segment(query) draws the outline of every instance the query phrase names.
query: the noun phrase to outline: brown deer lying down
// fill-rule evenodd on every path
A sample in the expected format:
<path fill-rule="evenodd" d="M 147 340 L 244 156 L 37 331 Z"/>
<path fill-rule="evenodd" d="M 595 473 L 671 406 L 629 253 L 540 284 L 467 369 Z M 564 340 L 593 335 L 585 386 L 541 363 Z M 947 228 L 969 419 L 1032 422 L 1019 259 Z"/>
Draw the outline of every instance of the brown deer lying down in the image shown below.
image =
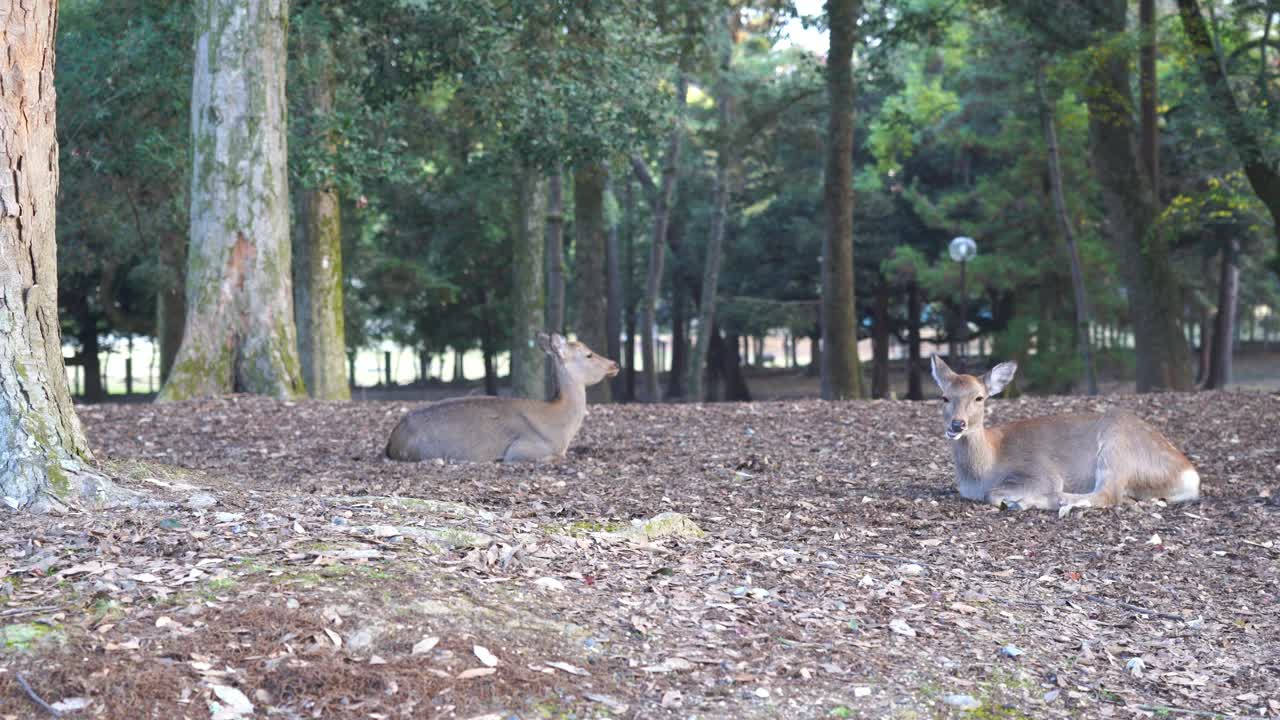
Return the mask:
<path fill-rule="evenodd" d="M 586 388 L 618 373 L 616 362 L 597 355 L 584 345 L 557 335 L 538 334 L 539 345 L 552 358 L 559 387 L 558 397 L 550 402 L 518 398 L 480 397 L 454 398 L 430 404 L 405 416 L 394 429 L 386 447 L 386 456 L 394 460 L 413 461 L 437 458 L 465 461 L 517 461 L 540 460 L 564 455 L 570 442 L 580 428 L 587 411 Z"/>
<path fill-rule="evenodd" d="M 984 428 L 985 399 L 1000 392 L 1012 379 L 1018 366 L 1011 362 L 999 364 L 981 378 L 953 372 L 937 355 L 932 358 L 932 375 L 943 392 L 945 436 L 952 441 L 960 494 L 965 498 L 987 502 L 1000 507 L 1058 510 L 1062 517 L 1075 507 L 1112 507 L 1126 497 L 1139 499 L 1162 498 L 1175 503 L 1199 498 L 1200 477 L 1188 459 L 1159 432 L 1130 412 L 1084 413 L 1036 418 Z"/>

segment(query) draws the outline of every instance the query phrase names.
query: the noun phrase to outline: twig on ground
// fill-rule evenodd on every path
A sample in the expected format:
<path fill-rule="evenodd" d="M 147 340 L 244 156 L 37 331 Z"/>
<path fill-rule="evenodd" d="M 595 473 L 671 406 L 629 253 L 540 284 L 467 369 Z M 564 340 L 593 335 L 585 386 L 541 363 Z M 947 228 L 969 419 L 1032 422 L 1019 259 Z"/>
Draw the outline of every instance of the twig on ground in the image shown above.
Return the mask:
<path fill-rule="evenodd" d="M 1088 600 L 1099 603 L 1118 607 L 1139 613 L 1167 619 L 1175 620 L 1181 622 L 1188 622 L 1187 618 L 1176 614 L 1166 613 L 1119 601 L 1107 599 L 1099 596 L 1086 594 L 1084 597 Z"/>
<path fill-rule="evenodd" d="M 888 560 L 906 564 L 915 564 L 927 567 L 928 563 L 918 560 L 889 555 L 874 553 L 850 553 L 850 556 L 862 558 Z"/>
<path fill-rule="evenodd" d="M 28 683 L 23 674 L 19 672 L 15 676 L 18 682 L 32 701 L 40 707 L 55 717 L 62 717 L 61 712 L 54 708 L 40 697 L 31 687 Z"/>
<path fill-rule="evenodd" d="M 31 614 L 37 614 L 58 609 L 58 606 L 40 606 L 24 608 L 17 608 L 0 611 L 0 618 L 9 618 Z"/>
<path fill-rule="evenodd" d="M 1268 720 L 1264 717 L 1256 716 L 1239 715 L 1192 709 L 1158 705 L 1148 705 L 1142 704 L 1137 706 L 1140 710 L 1159 713 L 1177 713 L 1202 717 L 1217 718 L 1221 718 L 1225 720 Z"/>

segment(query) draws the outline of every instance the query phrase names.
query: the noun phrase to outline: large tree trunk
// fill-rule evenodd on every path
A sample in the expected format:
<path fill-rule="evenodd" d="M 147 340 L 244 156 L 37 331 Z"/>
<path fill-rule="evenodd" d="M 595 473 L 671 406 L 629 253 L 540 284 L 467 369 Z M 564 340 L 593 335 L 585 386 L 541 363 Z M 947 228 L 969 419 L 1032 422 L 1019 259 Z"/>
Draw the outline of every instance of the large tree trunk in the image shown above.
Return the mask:
<path fill-rule="evenodd" d="M 187 318 L 182 345 L 159 400 L 176 400 L 233 392 L 245 392 L 292 398 L 305 392 L 298 361 L 291 276 L 284 83 L 288 0 L 196 0 L 196 34 L 191 110 L 193 165 L 190 216 L 191 247 L 187 275 Z"/>
<path fill-rule="evenodd" d="M 343 302 L 343 272 L 339 194 L 334 186 L 304 188 L 300 199 L 303 221 L 294 251 L 294 303 L 297 326 L 299 356 L 303 379 L 310 397 L 322 400 L 350 400 L 350 390 L 346 375 L 346 353 Z M 306 79 L 305 96 L 314 116 L 327 123 L 334 112 L 336 85 L 334 52 L 331 41 L 323 31 L 315 31 L 305 42 L 306 61 L 312 65 Z M 336 137 L 316 134 L 310 139 L 319 144 L 332 161 L 337 152 Z"/>
<path fill-rule="evenodd" d="M 830 29 L 830 50 L 826 64 L 828 93 L 830 101 L 824 198 L 827 222 L 823 255 L 822 304 L 823 341 L 821 395 L 824 400 L 860 398 L 863 393 L 861 371 L 857 348 L 853 248 L 853 179 L 852 175 L 854 91 L 852 73 L 852 54 L 856 31 L 856 0 L 828 0 L 827 5 Z"/>
<path fill-rule="evenodd" d="M 54 37 L 57 20 L 56 3 L 50 0 L 31 0 L 25 3 L 11 3 L 0 16 L 0 34 L 5 38 L 6 52 L 0 88 L 0 209 L 0 504 L 9 509 L 45 509 L 80 500 L 106 502 L 119 494 L 91 470 L 92 456 L 72 403 L 63 360 L 57 302 L 58 289 L 55 219 L 58 176 L 54 81 Z"/>
<path fill-rule="evenodd" d="M 688 383 L 689 396 L 695 403 L 704 400 L 702 384 L 710 343 L 709 331 L 714 321 L 730 191 L 729 178 L 732 155 L 737 149 L 732 141 L 734 99 L 732 95 L 729 75 L 732 69 L 732 58 L 739 10 L 734 9 L 727 13 L 725 28 L 716 93 L 719 139 L 717 152 L 715 183 L 711 230 L 706 249 L 697 320 L 697 335 L 690 367 Z"/>
<path fill-rule="evenodd" d="M 887 399 L 890 395 L 889 348 L 890 340 L 890 330 L 888 326 L 889 314 L 889 286 L 882 280 L 876 285 L 872 333 L 873 353 L 872 384 L 872 398 Z"/>
<path fill-rule="evenodd" d="M 1098 395 L 1097 375 L 1093 355 L 1090 331 L 1092 320 L 1084 285 L 1082 264 L 1072 224 L 1067 211 L 1061 171 L 1060 152 L 1056 129 L 1055 110 L 1045 90 L 1043 68 L 1039 68 L 1036 79 L 1037 92 L 1042 130 L 1047 147 L 1048 169 L 1052 202 L 1069 261 L 1073 292 L 1077 339 L 1083 365 L 1083 384 L 1089 396 Z M 1142 0 L 1145 4 L 1153 0 Z"/>
<path fill-rule="evenodd" d="M 545 399 L 544 353 L 536 343 L 536 335 L 542 331 L 545 318 L 544 260 L 545 244 L 544 234 L 547 197 L 545 180 L 542 173 L 526 168 L 519 176 L 516 230 L 513 246 L 512 283 L 513 288 L 512 299 L 514 322 L 512 334 L 510 373 L 513 394 L 518 397 Z"/>
<path fill-rule="evenodd" d="M 1270 212 L 1277 245 L 1272 264 L 1272 271 L 1280 274 L 1280 172 L 1268 158 L 1265 138 L 1256 133 L 1238 104 L 1231 88 L 1221 60 L 1218 56 L 1200 11 L 1198 0 L 1177 0 L 1180 15 L 1186 36 L 1194 52 L 1200 74 L 1216 107 L 1211 115 L 1218 118 L 1229 140 L 1239 157 L 1253 191 Z"/>
<path fill-rule="evenodd" d="M 617 362 L 622 363 L 620 334 L 621 336 L 622 316 L 625 296 L 621 270 L 619 232 L 618 221 L 609 225 L 606 237 L 607 292 L 605 332 L 607 356 Z M 622 395 L 621 386 L 624 381 L 622 377 L 615 376 L 609 383 L 610 388 L 607 400 L 616 400 Z M 612 191 L 606 172 L 605 195 L 611 195 Z"/>
<path fill-rule="evenodd" d="M 1205 389 L 1225 389 L 1232 380 L 1232 357 L 1236 328 L 1239 288 L 1239 241 L 1233 237 L 1225 242 L 1222 252 L 1217 313 L 1214 322 L 1212 345 L 1208 376 L 1205 385 Z"/>
<path fill-rule="evenodd" d="M 598 163 L 588 163 L 578 167 L 574 173 L 575 256 L 574 262 L 577 321 L 576 333 L 579 339 L 597 353 L 606 353 L 609 345 L 608 320 L 608 279 L 604 198 L 607 175 L 605 167 Z M 611 398 L 611 385 L 605 381 L 587 388 L 587 397 L 590 402 L 609 402 Z"/>
<path fill-rule="evenodd" d="M 1093 168 L 1102 187 L 1107 220 L 1105 229 L 1119 255 L 1121 274 L 1128 289 L 1130 317 L 1133 326 L 1137 364 L 1137 391 L 1190 390 L 1191 382 L 1187 345 L 1176 320 L 1181 316 L 1180 296 L 1172 266 L 1167 239 L 1155 228 L 1156 206 L 1145 171 L 1141 171 L 1134 141 L 1128 56 L 1114 49 L 1095 57 L 1086 94 L 1089 113 L 1090 152 Z M 1096 29 L 1113 36 L 1126 31 L 1126 0 L 1103 0 L 1095 15 Z"/>
<path fill-rule="evenodd" d="M 175 233 L 164 233 L 159 236 L 157 252 L 161 285 L 157 295 L 157 338 L 159 346 L 160 365 L 159 370 L 161 383 L 166 382 L 181 344 L 186 317 L 185 274 L 187 255 L 186 238 Z"/>
<path fill-rule="evenodd" d="M 679 157 L 684 133 L 684 121 L 688 80 L 682 70 L 676 86 L 676 119 L 664 152 L 660 184 L 653 191 L 653 228 L 640 327 L 644 390 L 646 402 L 656 402 L 660 400 L 657 362 L 655 350 L 657 329 L 656 306 L 662 280 L 671 203 L 677 178 Z M 632 164 L 643 170 L 643 164 L 637 157 Z"/>
<path fill-rule="evenodd" d="M 908 284 L 908 300 L 907 305 L 908 321 L 907 399 L 916 401 L 923 400 L 923 388 L 921 380 L 921 354 L 920 321 L 922 311 L 920 289 L 917 280 L 913 278 Z"/>

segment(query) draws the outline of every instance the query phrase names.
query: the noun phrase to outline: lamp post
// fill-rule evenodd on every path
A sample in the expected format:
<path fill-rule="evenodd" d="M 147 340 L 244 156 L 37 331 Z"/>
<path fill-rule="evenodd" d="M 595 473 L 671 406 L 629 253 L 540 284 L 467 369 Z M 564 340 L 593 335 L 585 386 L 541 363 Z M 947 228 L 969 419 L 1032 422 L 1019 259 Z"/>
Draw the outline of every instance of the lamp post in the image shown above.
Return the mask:
<path fill-rule="evenodd" d="M 963 236 L 957 236 L 949 243 L 949 253 L 951 258 L 960 264 L 960 323 L 961 331 L 959 348 L 961 358 L 966 357 L 967 351 L 968 330 L 967 319 L 966 267 L 968 262 L 976 256 L 977 250 L 975 241 L 971 237 Z"/>

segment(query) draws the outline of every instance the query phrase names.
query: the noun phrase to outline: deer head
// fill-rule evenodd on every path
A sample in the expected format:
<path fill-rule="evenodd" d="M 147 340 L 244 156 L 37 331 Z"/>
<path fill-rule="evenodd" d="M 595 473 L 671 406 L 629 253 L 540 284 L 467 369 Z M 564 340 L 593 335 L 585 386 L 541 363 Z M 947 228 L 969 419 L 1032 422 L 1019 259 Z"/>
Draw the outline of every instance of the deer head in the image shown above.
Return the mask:
<path fill-rule="evenodd" d="M 957 440 L 971 430 L 983 428 L 985 414 L 985 401 L 989 397 L 997 394 L 1005 388 L 1012 379 L 1017 369 L 1016 362 L 1000 363 L 980 378 L 971 375 L 956 373 L 936 354 L 931 358 L 932 375 L 943 394 L 943 411 L 945 434 L 948 439 Z"/>

